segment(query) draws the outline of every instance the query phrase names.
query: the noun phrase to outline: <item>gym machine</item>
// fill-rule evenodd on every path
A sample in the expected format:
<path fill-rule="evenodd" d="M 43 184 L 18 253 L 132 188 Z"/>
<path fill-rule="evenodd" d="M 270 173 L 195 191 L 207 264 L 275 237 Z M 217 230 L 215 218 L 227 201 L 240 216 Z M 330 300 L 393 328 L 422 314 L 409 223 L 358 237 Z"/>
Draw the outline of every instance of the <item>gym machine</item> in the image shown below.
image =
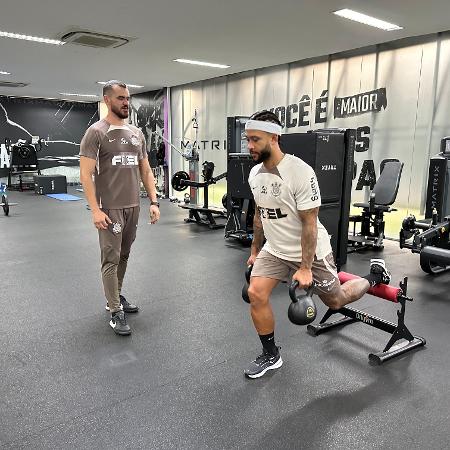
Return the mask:
<path fill-rule="evenodd" d="M 353 233 L 349 235 L 348 240 L 349 245 L 353 247 L 348 250 L 348 254 L 364 248 L 370 248 L 377 250 L 383 248 L 384 232 L 385 227 L 384 214 L 396 211 L 391 205 L 395 202 L 399 187 L 403 167 L 403 163 L 395 159 L 384 159 L 380 165 L 380 175 L 371 192 L 369 198 L 369 202 L 356 203 L 352 206 L 358 207 L 363 209 L 360 215 L 350 215 L 350 222 L 353 223 Z M 360 231 L 356 233 L 356 224 L 360 223 Z"/>
<path fill-rule="evenodd" d="M 227 222 L 225 226 L 224 238 L 233 238 L 239 241 L 245 245 L 250 245 L 253 238 L 253 220 L 255 209 L 253 197 L 248 181 L 248 177 L 251 169 L 255 164 L 248 150 L 245 135 L 245 125 L 248 120 L 248 117 L 241 116 L 227 117 L 227 192 L 226 197 L 222 203 L 227 210 Z"/>
<path fill-rule="evenodd" d="M 38 151 L 41 151 L 43 147 L 47 145 L 46 141 L 38 136 L 33 136 L 28 140 L 19 139 L 16 143 L 12 143 L 10 138 L 5 138 L 5 144 L 6 150 L 10 158 L 10 165 L 8 173 L 8 189 L 22 191 L 26 189 L 34 190 L 34 181 L 33 176 L 41 174 L 39 167 L 39 163 L 37 155 Z M 13 183 L 13 178 L 18 177 L 18 183 Z M 27 176 L 31 177 L 31 181 L 25 181 Z"/>
<path fill-rule="evenodd" d="M 443 220 L 438 222 L 437 211 L 431 220 L 417 221 L 414 215 L 410 215 L 403 220 L 400 232 L 400 248 L 408 248 L 414 253 L 419 253 L 420 257 L 420 265 L 423 271 L 430 274 L 436 274 L 450 269 L 450 242 L 449 238 L 450 222 L 450 216 L 446 216 Z"/>
<path fill-rule="evenodd" d="M 322 202 L 319 212 L 319 218 L 331 237 L 331 244 L 338 268 L 346 262 L 348 235 L 350 200 L 354 166 L 354 152 L 356 133 L 354 129 L 325 129 L 304 133 L 291 133 L 282 135 L 280 145 L 283 152 L 297 156 L 311 166 L 315 171 L 320 189 Z M 225 231 L 225 237 L 232 237 L 245 242 L 251 242 L 253 230 L 254 201 L 248 182 L 248 175 L 254 163 L 248 151 L 244 132 L 246 122 L 248 118 L 237 116 L 227 118 L 228 161 L 227 166 L 227 207 L 228 219 Z"/>
<path fill-rule="evenodd" d="M 449 193 L 450 183 L 450 137 L 444 137 L 441 142 L 441 152 L 430 159 L 429 173 L 425 214 L 425 219 L 419 220 L 412 214 L 403 220 L 400 232 L 400 248 L 408 248 L 414 253 L 420 253 L 420 265 L 423 271 L 430 274 L 437 274 L 450 269 L 450 239 L 449 235 L 450 225 L 450 197 Z"/>
<path fill-rule="evenodd" d="M 203 225 L 207 225 L 211 229 L 223 228 L 226 225 L 217 223 L 215 219 L 218 217 L 226 217 L 225 211 L 221 209 L 210 207 L 208 203 L 208 189 L 211 184 L 215 184 L 220 180 L 227 177 L 227 171 L 213 178 L 214 168 L 214 163 L 206 161 L 202 165 L 202 176 L 204 181 L 202 182 L 191 180 L 189 174 L 183 171 L 176 172 L 172 178 L 171 182 L 173 189 L 180 192 L 183 191 L 189 187 L 197 189 L 202 188 L 204 189 L 204 202 L 202 206 L 195 204 L 190 204 L 188 203 L 177 205 L 181 208 L 189 210 L 189 216 L 185 220 L 185 222 L 194 222 Z"/>

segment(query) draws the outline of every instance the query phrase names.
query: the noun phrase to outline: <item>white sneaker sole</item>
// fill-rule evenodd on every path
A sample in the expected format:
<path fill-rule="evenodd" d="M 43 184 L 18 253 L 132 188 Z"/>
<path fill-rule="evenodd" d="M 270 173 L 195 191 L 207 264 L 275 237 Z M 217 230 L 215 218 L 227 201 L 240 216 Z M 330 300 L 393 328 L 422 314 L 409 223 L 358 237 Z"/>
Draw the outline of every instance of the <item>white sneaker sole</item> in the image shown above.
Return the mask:
<path fill-rule="evenodd" d="M 106 311 L 110 311 L 110 309 L 108 305 L 109 304 L 106 304 L 105 309 Z M 120 310 L 123 310 L 123 306 L 121 303 L 120 308 Z"/>
<path fill-rule="evenodd" d="M 127 335 L 131 334 L 131 329 L 130 329 L 126 331 L 119 331 L 116 329 L 116 325 L 111 319 L 109 323 L 109 324 L 116 334 L 121 335 Z"/>
<path fill-rule="evenodd" d="M 255 379 L 263 376 L 267 371 L 276 369 L 281 367 L 283 363 L 281 356 L 280 359 L 273 365 L 268 367 L 261 372 L 257 374 L 249 375 L 251 374 L 245 374 L 248 378 Z"/>

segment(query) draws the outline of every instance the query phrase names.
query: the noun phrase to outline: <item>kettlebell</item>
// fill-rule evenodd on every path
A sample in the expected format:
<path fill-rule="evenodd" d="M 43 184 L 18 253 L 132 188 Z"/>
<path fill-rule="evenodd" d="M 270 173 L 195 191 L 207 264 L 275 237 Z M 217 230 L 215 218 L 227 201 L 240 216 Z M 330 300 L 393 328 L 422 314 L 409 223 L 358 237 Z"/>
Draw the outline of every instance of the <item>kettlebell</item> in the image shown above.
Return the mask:
<path fill-rule="evenodd" d="M 317 309 L 312 297 L 313 285 L 307 289 L 305 294 L 299 295 L 297 297 L 296 290 L 299 285 L 298 281 L 294 280 L 289 287 L 289 294 L 292 301 L 288 310 L 288 317 L 291 322 L 297 325 L 307 325 L 315 320 L 317 313 Z"/>
<path fill-rule="evenodd" d="M 248 266 L 245 272 L 245 275 L 246 281 L 242 289 L 242 296 L 243 300 L 247 303 L 250 303 L 250 300 L 248 295 L 248 291 L 250 280 L 253 265 L 249 265 L 251 266 Z"/>

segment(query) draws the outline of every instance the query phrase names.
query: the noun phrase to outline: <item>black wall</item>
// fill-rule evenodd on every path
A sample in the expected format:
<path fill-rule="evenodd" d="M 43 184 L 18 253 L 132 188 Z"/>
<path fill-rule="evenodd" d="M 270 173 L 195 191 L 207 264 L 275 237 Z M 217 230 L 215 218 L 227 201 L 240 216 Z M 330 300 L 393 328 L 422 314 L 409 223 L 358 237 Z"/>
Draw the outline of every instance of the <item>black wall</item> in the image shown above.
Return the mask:
<path fill-rule="evenodd" d="M 19 139 L 29 139 L 31 135 L 38 136 L 48 141 L 48 145 L 39 154 L 39 163 L 41 169 L 64 166 L 79 166 L 79 144 L 87 128 L 93 123 L 99 119 L 97 103 L 85 103 L 40 99 L 18 98 L 0 96 L 0 144 L 4 144 L 5 138 L 10 138 L 14 143 Z M 0 176 L 7 176 L 7 168 L 0 167 Z"/>

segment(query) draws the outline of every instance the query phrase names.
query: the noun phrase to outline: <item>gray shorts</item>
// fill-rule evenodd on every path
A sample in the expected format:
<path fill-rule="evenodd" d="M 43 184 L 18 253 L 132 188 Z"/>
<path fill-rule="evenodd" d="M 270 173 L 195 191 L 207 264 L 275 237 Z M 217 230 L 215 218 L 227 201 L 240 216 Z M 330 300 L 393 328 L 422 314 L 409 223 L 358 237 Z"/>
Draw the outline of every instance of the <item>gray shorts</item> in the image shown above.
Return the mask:
<path fill-rule="evenodd" d="M 291 261 L 279 258 L 264 250 L 261 250 L 256 259 L 251 274 L 252 277 L 264 277 L 289 282 L 293 274 L 300 266 L 301 262 Z M 323 259 L 318 260 L 315 258 L 313 262 L 312 269 L 313 279 L 316 285 L 313 292 L 317 294 L 322 293 L 329 294 L 336 290 L 340 289 L 340 284 L 332 252 Z"/>

